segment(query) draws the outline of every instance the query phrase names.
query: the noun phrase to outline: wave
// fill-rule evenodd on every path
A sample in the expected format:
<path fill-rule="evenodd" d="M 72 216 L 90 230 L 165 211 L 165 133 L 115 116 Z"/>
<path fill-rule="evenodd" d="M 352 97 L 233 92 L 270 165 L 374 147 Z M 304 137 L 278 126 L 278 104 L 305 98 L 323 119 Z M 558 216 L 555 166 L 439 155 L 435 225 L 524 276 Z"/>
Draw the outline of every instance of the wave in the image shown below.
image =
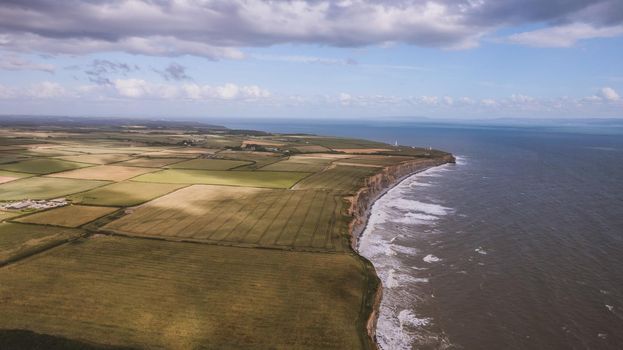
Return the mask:
<path fill-rule="evenodd" d="M 433 228 L 442 217 L 454 213 L 454 209 L 430 199 L 412 199 L 420 189 L 436 186 L 437 177 L 450 170 L 451 164 L 430 169 L 407 178 L 386 193 L 373 204 L 369 220 L 359 242 L 359 252 L 373 263 L 382 282 L 384 290 L 377 327 L 377 339 L 382 349 L 411 349 L 414 345 L 437 344 L 441 341 L 446 342 L 443 336 L 434 331 L 434 319 L 426 315 L 417 315 L 416 306 L 430 302 L 428 267 L 442 260 L 432 254 L 424 254 L 413 245 L 414 232 L 436 232 Z M 425 262 L 424 266 L 413 266 L 416 257 Z"/>

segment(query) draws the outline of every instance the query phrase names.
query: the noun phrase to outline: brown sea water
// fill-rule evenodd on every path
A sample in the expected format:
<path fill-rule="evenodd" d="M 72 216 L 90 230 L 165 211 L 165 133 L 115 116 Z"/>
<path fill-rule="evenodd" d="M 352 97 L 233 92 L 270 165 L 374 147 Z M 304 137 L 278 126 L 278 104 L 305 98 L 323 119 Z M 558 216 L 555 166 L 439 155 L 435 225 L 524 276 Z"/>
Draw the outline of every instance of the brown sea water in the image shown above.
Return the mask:
<path fill-rule="evenodd" d="M 449 151 L 458 156 L 458 164 L 439 167 L 411 177 L 390 191 L 376 203 L 360 245 L 360 252 L 373 262 L 385 287 L 377 337 L 383 349 L 623 349 L 623 136 L 609 128 L 601 130 L 494 127 L 465 127 L 415 124 L 395 126 L 312 125 L 284 126 L 252 125 L 267 130 L 352 136 L 408 145 L 431 146 Z"/>

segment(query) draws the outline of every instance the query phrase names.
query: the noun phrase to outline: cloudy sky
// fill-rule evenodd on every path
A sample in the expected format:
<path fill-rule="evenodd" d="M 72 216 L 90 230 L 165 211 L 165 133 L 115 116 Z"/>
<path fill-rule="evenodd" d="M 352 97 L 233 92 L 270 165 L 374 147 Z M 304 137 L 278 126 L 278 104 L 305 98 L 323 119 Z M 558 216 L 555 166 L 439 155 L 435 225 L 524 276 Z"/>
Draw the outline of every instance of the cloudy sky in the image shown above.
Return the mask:
<path fill-rule="evenodd" d="M 94 115 L 105 116 L 355 118 L 378 118 L 404 116 L 421 116 L 451 118 L 546 117 L 623 117 L 623 0 L 396 0 L 380 1 L 358 0 L 328 1 L 319 0 L 283 1 L 235 0 L 1 0 L 0 5 L 0 114 Z"/>

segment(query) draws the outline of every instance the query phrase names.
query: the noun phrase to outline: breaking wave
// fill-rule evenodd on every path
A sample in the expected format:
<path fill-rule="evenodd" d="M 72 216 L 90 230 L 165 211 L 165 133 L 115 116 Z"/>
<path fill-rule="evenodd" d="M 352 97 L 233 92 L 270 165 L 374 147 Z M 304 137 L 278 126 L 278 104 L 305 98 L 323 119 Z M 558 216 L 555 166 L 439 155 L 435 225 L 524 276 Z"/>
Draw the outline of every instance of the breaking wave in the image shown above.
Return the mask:
<path fill-rule="evenodd" d="M 436 330 L 434 317 L 418 313 L 417 307 L 431 302 L 428 268 L 431 264 L 440 263 L 442 259 L 432 254 L 420 250 L 414 243 L 413 237 L 426 232 L 433 232 L 438 221 L 447 215 L 452 214 L 454 210 L 430 198 L 420 198 L 417 192 L 423 188 L 436 186 L 435 179 L 450 169 L 445 164 L 408 177 L 377 200 L 372 207 L 368 224 L 361 237 L 359 244 L 359 252 L 373 263 L 384 287 L 383 295 L 377 327 L 377 340 L 381 349 L 410 349 L 414 346 L 447 343 L 446 339 Z"/>

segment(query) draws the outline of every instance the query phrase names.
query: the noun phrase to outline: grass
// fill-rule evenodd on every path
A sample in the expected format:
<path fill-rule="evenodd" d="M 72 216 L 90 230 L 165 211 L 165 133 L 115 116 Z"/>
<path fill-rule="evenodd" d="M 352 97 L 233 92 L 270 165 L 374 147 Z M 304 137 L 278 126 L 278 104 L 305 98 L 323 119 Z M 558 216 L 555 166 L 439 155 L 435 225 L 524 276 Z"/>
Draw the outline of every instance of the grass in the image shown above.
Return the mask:
<path fill-rule="evenodd" d="M 17 222 L 35 224 L 59 226 L 75 228 L 95 220 L 103 216 L 111 213 L 117 210 L 119 208 L 107 207 L 89 206 L 71 205 L 40 212 L 16 219 Z"/>
<path fill-rule="evenodd" d="M 131 159 L 131 157 L 125 154 L 82 154 L 80 155 L 76 155 L 57 157 L 60 159 L 77 162 L 102 165 L 106 164 L 119 162 Z"/>
<path fill-rule="evenodd" d="M 144 183 L 138 182 L 119 182 L 81 193 L 73 195 L 69 197 L 73 202 L 82 204 L 108 206 L 131 206 L 140 204 L 178 189 L 185 186 L 178 184 Z"/>
<path fill-rule="evenodd" d="M 280 161 L 263 167 L 260 169 L 263 171 L 267 170 L 272 171 L 287 171 L 310 172 L 317 172 L 322 170 L 327 167 L 327 165 L 331 163 L 332 159 L 328 158 L 313 157 L 299 156 L 293 156 L 288 159 Z"/>
<path fill-rule="evenodd" d="M 84 146 L 76 146 L 69 148 L 58 148 L 58 150 L 63 151 L 70 151 L 79 153 L 96 155 L 99 154 L 107 154 L 105 155 L 114 154 L 132 154 L 139 153 L 146 150 L 141 147 L 121 149 L 110 147 L 85 146 Z"/>
<path fill-rule="evenodd" d="M 314 145 L 303 145 L 305 146 L 301 146 L 293 147 L 299 152 L 305 153 L 322 152 L 326 152 L 331 150 L 327 148 L 322 146 Z"/>
<path fill-rule="evenodd" d="M 30 157 L 26 156 L 17 154 L 9 153 L 2 152 L 1 154 L 0 152 L 0 164 L 13 163 L 22 160 L 28 159 Z"/>
<path fill-rule="evenodd" d="M 40 251 L 46 248 L 76 237 L 81 235 L 83 231 L 72 229 L 13 223 L 0 223 L 0 265 L 7 263 L 9 261 Z M 6 286 L 6 281 L 0 278 L 2 289 Z"/>
<path fill-rule="evenodd" d="M 50 199 L 65 196 L 71 194 L 89 190 L 109 183 L 105 181 L 72 179 L 45 177 L 31 177 L 2 184 L 0 184 L 0 201 L 4 201 L 26 199 Z"/>
<path fill-rule="evenodd" d="M 104 180 L 113 181 L 121 181 L 129 179 L 145 173 L 156 171 L 154 168 L 145 168 L 110 165 L 100 165 L 87 168 L 79 169 L 57 173 L 48 176 L 56 177 L 80 179 Z"/>
<path fill-rule="evenodd" d="M 224 158 L 230 159 L 234 159 L 253 162 L 252 164 L 235 169 L 236 170 L 252 170 L 260 168 L 266 165 L 274 163 L 284 159 L 281 154 L 277 153 L 266 152 L 240 151 L 225 150 L 218 153 L 217 155 Z"/>
<path fill-rule="evenodd" d="M 289 249 L 327 251 L 347 251 L 349 242 L 346 227 L 346 218 L 342 216 L 342 199 L 329 191 L 295 191 L 226 186 L 193 185 L 156 199 L 137 208 L 130 214 L 108 224 L 103 229 L 134 235 L 226 243 Z"/>
<path fill-rule="evenodd" d="M 215 159 L 193 159 L 169 165 L 168 168 L 177 169 L 185 169 L 208 170 L 227 170 L 238 167 L 246 165 L 252 164 L 252 162 L 233 160 Z"/>
<path fill-rule="evenodd" d="M 139 176 L 133 179 L 134 181 L 163 183 L 186 184 L 207 184 L 258 187 L 273 188 L 289 188 L 297 182 L 309 175 L 309 173 L 293 172 L 253 171 L 221 171 L 199 170 L 173 169 L 166 170 Z"/>
<path fill-rule="evenodd" d="M 34 159 L 29 159 L 13 163 L 9 163 L 0 165 L 0 169 L 3 170 L 36 174 L 47 174 L 69 170 L 81 168 L 90 166 L 87 164 L 67 161 L 59 159 L 47 158 L 38 158 Z"/>
<path fill-rule="evenodd" d="M 353 139 L 334 137 L 308 136 L 296 136 L 298 137 L 289 136 L 294 142 L 289 145 L 293 148 L 310 145 L 322 146 L 331 149 L 355 149 L 378 148 L 388 148 L 388 145 L 380 142 L 370 141 L 369 140 Z"/>
<path fill-rule="evenodd" d="M 122 162 L 117 164 L 118 165 L 126 166 L 143 167 L 149 167 L 158 168 L 182 161 L 184 159 L 176 158 L 153 158 L 143 157 L 141 158 L 137 158 Z"/>
<path fill-rule="evenodd" d="M 20 152 L 20 154 L 29 156 L 42 157 L 55 157 L 60 156 L 75 155 L 79 153 L 69 150 L 64 150 L 56 149 L 48 147 L 34 147 L 36 148 L 31 148 Z"/>
<path fill-rule="evenodd" d="M 195 349 L 357 349 L 366 347 L 363 337 L 362 302 L 368 283 L 364 268 L 358 259 L 348 254 L 325 254 L 242 248 L 104 236 L 69 244 L 6 267 L 0 270 L 2 285 L 0 289 L 0 329 L 20 329 L 83 341 L 141 348 Z"/>
<path fill-rule="evenodd" d="M 411 161 L 416 159 L 412 157 L 394 156 L 388 156 L 370 155 L 368 156 L 357 156 L 350 158 L 344 160 L 345 163 L 349 163 L 367 165 L 383 166 L 387 166 L 399 164 L 406 161 Z"/>
<path fill-rule="evenodd" d="M 349 193 L 355 190 L 361 186 L 365 178 L 370 176 L 379 171 L 378 168 L 337 165 L 325 171 L 314 174 L 307 178 L 299 182 L 296 186 L 297 189 L 327 189 L 336 190 L 345 193 Z M 348 159 L 344 161 L 350 161 Z"/>

